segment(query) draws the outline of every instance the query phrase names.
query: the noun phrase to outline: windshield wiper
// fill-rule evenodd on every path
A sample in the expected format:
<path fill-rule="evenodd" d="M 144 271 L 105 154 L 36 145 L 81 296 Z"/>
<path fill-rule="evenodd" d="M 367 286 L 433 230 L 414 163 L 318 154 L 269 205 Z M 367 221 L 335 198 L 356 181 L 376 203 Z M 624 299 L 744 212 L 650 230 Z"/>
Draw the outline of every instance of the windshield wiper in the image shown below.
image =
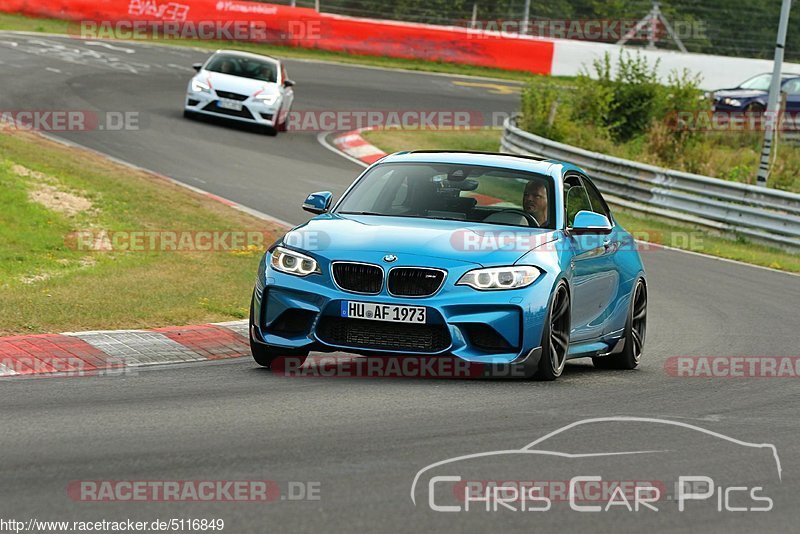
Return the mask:
<path fill-rule="evenodd" d="M 384 216 L 393 216 L 388 214 L 368 211 L 340 211 L 336 213 L 342 214 L 361 215 Z"/>

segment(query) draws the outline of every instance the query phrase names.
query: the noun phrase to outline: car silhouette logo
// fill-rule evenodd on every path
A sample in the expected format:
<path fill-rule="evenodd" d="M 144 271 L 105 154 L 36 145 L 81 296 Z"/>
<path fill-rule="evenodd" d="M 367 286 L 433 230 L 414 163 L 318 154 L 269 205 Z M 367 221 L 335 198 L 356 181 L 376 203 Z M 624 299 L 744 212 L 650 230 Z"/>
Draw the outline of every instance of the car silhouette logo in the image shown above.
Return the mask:
<path fill-rule="evenodd" d="M 396 256 L 392 254 L 388 254 L 383 257 L 383 261 L 384 261 L 388 263 L 394 262 L 397 260 L 397 256 Z"/>

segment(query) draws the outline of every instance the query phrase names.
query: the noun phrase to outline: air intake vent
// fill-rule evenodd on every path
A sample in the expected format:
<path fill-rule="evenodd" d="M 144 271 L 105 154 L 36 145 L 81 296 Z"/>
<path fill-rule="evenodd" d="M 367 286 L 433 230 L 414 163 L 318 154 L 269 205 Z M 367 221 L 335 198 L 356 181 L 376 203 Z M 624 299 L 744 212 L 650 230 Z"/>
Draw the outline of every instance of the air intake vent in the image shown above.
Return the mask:
<path fill-rule="evenodd" d="M 383 269 L 376 265 L 368 264 L 344 262 L 335 262 L 333 265 L 333 274 L 335 283 L 343 290 L 364 294 L 377 294 L 381 291 L 383 283 Z"/>
<path fill-rule="evenodd" d="M 219 97 L 232 100 L 243 101 L 247 99 L 248 95 L 218 90 L 214 90 Z"/>
<path fill-rule="evenodd" d="M 326 316 L 321 319 L 316 333 L 322 341 L 334 345 L 357 348 L 370 349 L 378 349 L 402 352 L 439 352 L 447 348 L 450 344 L 450 338 L 448 330 L 444 325 L 421 325 L 354 319 Z"/>
<path fill-rule="evenodd" d="M 392 269 L 389 274 L 388 289 L 391 294 L 397 296 L 420 297 L 430 296 L 438 291 L 444 280 L 445 276 L 445 272 L 437 269 L 423 268 L 414 268 L 398 267 Z"/>

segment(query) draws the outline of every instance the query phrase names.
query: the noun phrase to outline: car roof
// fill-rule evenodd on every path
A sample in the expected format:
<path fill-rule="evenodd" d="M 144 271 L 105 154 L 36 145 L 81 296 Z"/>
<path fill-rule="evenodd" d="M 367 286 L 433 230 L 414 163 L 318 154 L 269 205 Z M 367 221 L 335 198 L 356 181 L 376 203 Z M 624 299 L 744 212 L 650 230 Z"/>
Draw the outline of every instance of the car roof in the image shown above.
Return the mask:
<path fill-rule="evenodd" d="M 257 54 L 238 50 L 226 49 L 220 49 L 215 51 L 215 54 L 219 54 L 221 53 L 243 57 L 246 57 L 254 59 L 264 59 L 271 60 L 277 63 L 281 63 L 279 59 L 274 57 L 262 54 Z"/>
<path fill-rule="evenodd" d="M 380 163 L 399 163 L 403 162 L 434 163 L 450 163 L 485 166 L 525 171 L 546 175 L 559 175 L 568 170 L 583 171 L 576 166 L 568 163 L 531 156 L 502 153 L 471 151 L 439 150 L 413 150 L 394 153 L 380 160 Z"/>
<path fill-rule="evenodd" d="M 800 74 L 796 73 L 782 72 L 781 75 L 782 78 L 800 77 Z M 773 72 L 762 72 L 764 73 L 757 74 L 749 77 L 748 79 L 757 78 L 755 77 L 763 76 L 767 75 L 772 76 Z"/>

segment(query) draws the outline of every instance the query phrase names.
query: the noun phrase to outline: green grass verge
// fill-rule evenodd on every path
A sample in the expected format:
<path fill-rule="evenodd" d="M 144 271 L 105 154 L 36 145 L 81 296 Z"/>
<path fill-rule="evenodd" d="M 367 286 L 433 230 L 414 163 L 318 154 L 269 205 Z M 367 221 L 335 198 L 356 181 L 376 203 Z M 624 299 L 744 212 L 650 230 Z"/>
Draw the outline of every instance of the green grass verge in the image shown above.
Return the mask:
<path fill-rule="evenodd" d="M 247 316 L 250 294 L 261 252 L 278 237 L 282 229 L 154 176 L 119 165 L 87 151 L 69 148 L 28 133 L 0 131 L 0 335 L 119 328 L 142 328 L 241 319 Z M 187 237 L 198 231 L 250 232 L 252 246 L 223 240 L 215 251 L 176 252 L 168 242 L 151 248 L 146 238 L 135 251 L 128 250 L 130 233 L 135 231 L 163 233 L 151 235 Z M 112 237 L 122 235 L 116 250 L 98 251 L 74 238 L 73 232 L 84 231 L 98 237 L 104 229 Z M 196 241 L 202 247 L 209 241 Z M 263 239 L 254 238 L 262 231 Z"/>
<path fill-rule="evenodd" d="M 523 82 L 532 76 L 530 72 L 506 70 L 444 62 L 372 56 L 297 47 L 261 44 L 248 42 L 180 39 L 163 40 L 156 39 L 148 42 L 181 46 L 190 46 L 212 50 L 222 48 L 232 48 L 284 58 L 320 60 L 367 66 L 441 73 L 457 75 L 486 77 Z M 24 31 L 67 34 L 69 25 L 67 21 L 55 19 L 36 18 L 13 14 L 0 13 L 0 30 Z"/>
<path fill-rule="evenodd" d="M 625 211 L 617 207 L 613 212 L 618 221 L 628 230 L 639 238 L 656 243 L 706 254 L 792 272 L 800 272 L 800 255 L 792 254 L 777 249 L 711 234 L 702 228 L 676 223 Z M 447 149 L 493 151 L 499 150 L 501 130 L 495 129 L 461 131 L 440 131 L 380 130 L 365 132 L 364 137 L 373 144 L 389 153 L 405 150 L 418 149 Z"/>

